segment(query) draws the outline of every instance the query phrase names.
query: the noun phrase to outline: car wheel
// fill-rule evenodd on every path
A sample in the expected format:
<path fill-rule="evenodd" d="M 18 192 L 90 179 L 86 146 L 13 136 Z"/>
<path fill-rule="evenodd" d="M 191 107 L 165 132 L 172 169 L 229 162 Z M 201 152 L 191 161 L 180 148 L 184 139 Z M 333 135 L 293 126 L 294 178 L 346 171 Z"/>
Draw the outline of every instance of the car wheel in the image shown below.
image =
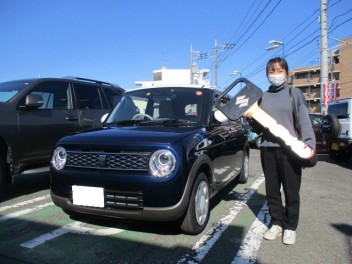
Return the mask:
<path fill-rule="evenodd" d="M 187 211 L 185 216 L 182 221 L 181 225 L 181 229 L 185 234 L 196 235 L 202 232 L 208 222 L 210 213 L 209 210 L 210 199 L 209 192 L 209 186 L 207 178 L 204 173 L 200 173 L 197 178 L 193 187 Z"/>
<path fill-rule="evenodd" d="M 261 140 L 261 136 L 258 136 L 255 141 L 255 145 L 258 150 L 260 148 Z"/>
<path fill-rule="evenodd" d="M 322 124 L 322 132 L 330 138 L 337 138 L 340 132 L 340 126 L 338 118 L 334 115 L 329 114 L 324 117 Z"/>
<path fill-rule="evenodd" d="M 241 172 L 239 177 L 238 180 L 239 183 L 246 183 L 248 181 L 249 173 L 249 156 L 248 151 L 244 151 L 243 157 L 242 164 Z"/>

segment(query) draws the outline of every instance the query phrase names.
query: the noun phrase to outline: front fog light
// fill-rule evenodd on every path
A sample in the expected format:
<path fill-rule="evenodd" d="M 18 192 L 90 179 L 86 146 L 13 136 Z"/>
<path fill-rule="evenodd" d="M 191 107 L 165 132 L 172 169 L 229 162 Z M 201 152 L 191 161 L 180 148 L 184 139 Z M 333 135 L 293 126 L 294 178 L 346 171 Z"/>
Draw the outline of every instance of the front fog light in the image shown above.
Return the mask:
<path fill-rule="evenodd" d="M 54 150 L 53 155 L 51 161 L 52 166 L 57 170 L 60 170 L 64 168 L 65 164 L 66 164 L 67 156 L 66 150 L 62 147 L 58 147 Z"/>
<path fill-rule="evenodd" d="M 170 150 L 158 150 L 151 155 L 149 162 L 149 169 L 151 174 L 156 177 L 165 177 L 172 173 L 172 172 L 175 168 L 176 161 L 175 157 Z"/>

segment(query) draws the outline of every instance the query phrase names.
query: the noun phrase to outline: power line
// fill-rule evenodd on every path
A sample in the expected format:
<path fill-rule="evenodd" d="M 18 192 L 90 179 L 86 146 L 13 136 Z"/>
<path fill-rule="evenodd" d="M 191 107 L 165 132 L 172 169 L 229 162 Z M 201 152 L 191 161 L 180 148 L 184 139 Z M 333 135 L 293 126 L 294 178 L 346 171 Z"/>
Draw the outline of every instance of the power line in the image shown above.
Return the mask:
<path fill-rule="evenodd" d="M 219 66 L 227 59 L 231 56 L 243 46 L 255 33 L 263 24 L 270 16 L 273 12 L 278 6 L 281 2 L 281 0 L 279 0 L 274 7 L 273 7 L 269 13 L 264 19 L 257 27 L 244 41 L 240 46 L 236 45 L 236 48 L 231 52 L 227 55 L 224 54 L 224 59 L 223 57 L 219 63 Z M 263 8 L 261 14 L 268 6 L 268 4 Z M 256 22 L 260 15 L 258 15 L 256 19 L 252 24 L 253 25 L 255 21 Z"/>

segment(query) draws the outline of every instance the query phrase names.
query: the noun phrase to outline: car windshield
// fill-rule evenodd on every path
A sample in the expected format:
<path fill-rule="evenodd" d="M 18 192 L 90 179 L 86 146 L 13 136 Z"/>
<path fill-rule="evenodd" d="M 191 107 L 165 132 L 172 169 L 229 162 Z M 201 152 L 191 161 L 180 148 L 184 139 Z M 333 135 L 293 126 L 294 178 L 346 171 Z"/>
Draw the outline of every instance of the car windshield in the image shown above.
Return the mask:
<path fill-rule="evenodd" d="M 170 124 L 172 122 L 188 123 L 196 124 L 202 121 L 202 107 L 205 107 L 203 103 L 205 93 L 203 89 L 191 88 L 158 88 L 142 89 L 126 92 L 114 109 L 105 123 L 136 123 L 136 121 L 146 122 L 150 123 L 161 122 Z"/>
<path fill-rule="evenodd" d="M 5 102 L 9 100 L 22 90 L 29 84 L 33 81 L 35 80 L 33 79 L 29 79 L 25 80 L 22 80 L 12 81 L 0 83 L 0 102 Z"/>

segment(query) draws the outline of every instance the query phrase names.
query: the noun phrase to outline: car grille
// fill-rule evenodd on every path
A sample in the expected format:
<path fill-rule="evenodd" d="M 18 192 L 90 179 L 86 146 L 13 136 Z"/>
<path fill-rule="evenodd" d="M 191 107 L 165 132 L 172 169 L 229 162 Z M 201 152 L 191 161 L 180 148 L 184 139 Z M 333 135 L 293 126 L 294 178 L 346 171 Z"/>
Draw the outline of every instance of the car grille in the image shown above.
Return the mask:
<path fill-rule="evenodd" d="M 143 209 L 143 194 L 140 192 L 127 192 L 119 191 L 105 190 L 105 204 L 106 208 L 113 209 L 122 209 L 139 210 Z"/>
<path fill-rule="evenodd" d="M 118 170 L 141 171 L 147 171 L 147 164 L 150 153 L 134 153 L 136 152 L 130 153 L 126 152 L 120 153 L 93 152 L 92 152 L 68 151 L 67 154 L 67 159 L 66 166 L 76 168 L 90 168 L 112 170 Z"/>
<path fill-rule="evenodd" d="M 135 211 L 144 209 L 143 208 L 143 193 L 139 191 L 134 192 L 130 192 L 115 190 L 111 190 L 105 189 L 104 193 L 105 203 L 105 208 L 108 209 L 112 209 L 131 210 L 131 211 L 135 210 Z M 71 187 L 68 194 L 70 198 L 71 203 L 73 202 L 72 193 L 72 185 Z"/>

